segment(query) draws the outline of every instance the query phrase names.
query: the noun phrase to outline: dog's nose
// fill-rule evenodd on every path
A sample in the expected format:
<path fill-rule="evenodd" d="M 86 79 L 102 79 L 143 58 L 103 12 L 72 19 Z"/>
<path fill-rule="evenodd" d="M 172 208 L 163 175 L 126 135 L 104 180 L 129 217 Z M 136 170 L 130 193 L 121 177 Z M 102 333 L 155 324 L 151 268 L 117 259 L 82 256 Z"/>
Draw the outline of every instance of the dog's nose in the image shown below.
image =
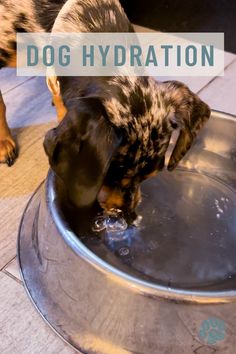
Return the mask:
<path fill-rule="evenodd" d="M 52 157 L 56 144 L 56 136 L 55 132 L 56 128 L 53 128 L 46 133 L 43 144 L 44 148 L 44 149 L 46 153 L 49 158 Z"/>
<path fill-rule="evenodd" d="M 118 208 L 118 209 L 123 207 L 124 203 L 123 197 L 121 191 L 118 189 L 113 189 L 103 185 L 99 192 L 97 198 L 99 203 L 105 210 L 109 210 L 113 208 Z"/>

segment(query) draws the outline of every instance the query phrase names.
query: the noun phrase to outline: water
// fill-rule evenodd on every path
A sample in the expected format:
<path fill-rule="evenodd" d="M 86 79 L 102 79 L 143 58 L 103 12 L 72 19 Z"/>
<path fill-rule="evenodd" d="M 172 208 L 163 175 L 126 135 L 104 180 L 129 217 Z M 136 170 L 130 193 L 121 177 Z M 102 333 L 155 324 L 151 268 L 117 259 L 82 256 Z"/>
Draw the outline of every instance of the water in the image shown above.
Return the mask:
<path fill-rule="evenodd" d="M 100 232 L 104 230 L 105 228 L 106 230 L 106 220 L 105 216 L 101 215 L 98 215 L 94 221 L 93 225 L 92 226 L 92 231 L 96 232 Z"/>
<path fill-rule="evenodd" d="M 92 227 L 92 231 L 96 232 L 100 232 L 105 230 L 110 233 L 121 233 L 125 231 L 128 227 L 127 223 L 125 219 L 122 211 L 118 209 L 112 209 L 107 212 L 104 211 L 102 214 L 98 214 L 94 220 L 93 223 Z"/>
<path fill-rule="evenodd" d="M 236 230 L 235 212 L 236 206 L 235 191 L 214 178 L 193 172 L 178 170 L 171 174 L 163 172 L 158 179 L 153 179 L 144 183 L 143 188 L 144 192 L 143 201 L 137 209 L 139 216 L 132 225 L 127 225 L 124 216 L 120 210 L 113 210 L 106 214 L 96 215 L 92 222 L 95 241 L 89 245 L 97 255 L 116 267 L 140 278 L 163 284 L 169 287 L 208 289 L 219 289 L 232 288 L 234 284 L 236 264 L 235 260 Z"/>

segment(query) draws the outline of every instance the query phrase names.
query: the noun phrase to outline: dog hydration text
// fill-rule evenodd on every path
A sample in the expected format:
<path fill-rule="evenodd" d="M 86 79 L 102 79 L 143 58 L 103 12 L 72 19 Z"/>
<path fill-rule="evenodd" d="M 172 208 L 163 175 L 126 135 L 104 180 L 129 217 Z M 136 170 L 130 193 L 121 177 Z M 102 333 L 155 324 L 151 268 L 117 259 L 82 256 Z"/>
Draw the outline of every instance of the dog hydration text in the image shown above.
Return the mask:
<path fill-rule="evenodd" d="M 17 74 L 29 76 L 59 75 L 64 76 L 110 76 L 117 75 L 140 76 L 210 76 L 223 75 L 224 63 L 224 37 L 222 33 L 178 33 L 174 34 L 154 33 L 65 33 L 61 34 L 17 34 Z"/>

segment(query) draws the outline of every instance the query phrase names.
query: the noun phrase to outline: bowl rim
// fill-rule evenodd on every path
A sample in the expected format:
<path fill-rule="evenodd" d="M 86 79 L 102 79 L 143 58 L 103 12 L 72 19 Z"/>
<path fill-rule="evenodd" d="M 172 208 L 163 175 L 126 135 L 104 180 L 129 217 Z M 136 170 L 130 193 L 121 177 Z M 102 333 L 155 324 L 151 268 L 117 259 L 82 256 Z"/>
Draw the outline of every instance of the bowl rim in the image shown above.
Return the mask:
<path fill-rule="evenodd" d="M 49 170 L 47 178 L 45 183 L 46 187 L 46 197 L 49 210 L 59 234 L 73 251 L 85 261 L 98 270 L 106 275 L 112 280 L 118 282 L 119 284 L 145 296 L 153 297 L 157 297 L 173 301 L 195 303 L 203 303 L 207 304 L 212 303 L 227 303 L 236 301 L 236 290 L 209 291 L 197 290 L 190 290 L 165 286 L 137 278 L 124 272 L 113 266 L 96 255 L 87 247 L 83 243 L 78 237 L 70 228 L 62 216 L 55 200 L 56 196 L 55 192 L 53 188 L 55 176 L 53 171 Z M 212 111 L 213 118 L 217 118 L 224 119 L 236 122 L 236 116 L 218 111 Z"/>

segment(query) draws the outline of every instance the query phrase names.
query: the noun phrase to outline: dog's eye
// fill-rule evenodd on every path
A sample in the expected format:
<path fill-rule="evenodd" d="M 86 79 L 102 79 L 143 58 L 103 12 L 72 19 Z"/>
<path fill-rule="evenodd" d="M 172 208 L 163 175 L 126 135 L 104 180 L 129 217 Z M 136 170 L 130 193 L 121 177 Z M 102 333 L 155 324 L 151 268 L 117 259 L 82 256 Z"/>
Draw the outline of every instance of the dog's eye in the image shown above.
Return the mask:
<path fill-rule="evenodd" d="M 177 129 L 178 128 L 178 124 L 174 121 L 170 121 L 171 126 L 173 129 Z"/>

